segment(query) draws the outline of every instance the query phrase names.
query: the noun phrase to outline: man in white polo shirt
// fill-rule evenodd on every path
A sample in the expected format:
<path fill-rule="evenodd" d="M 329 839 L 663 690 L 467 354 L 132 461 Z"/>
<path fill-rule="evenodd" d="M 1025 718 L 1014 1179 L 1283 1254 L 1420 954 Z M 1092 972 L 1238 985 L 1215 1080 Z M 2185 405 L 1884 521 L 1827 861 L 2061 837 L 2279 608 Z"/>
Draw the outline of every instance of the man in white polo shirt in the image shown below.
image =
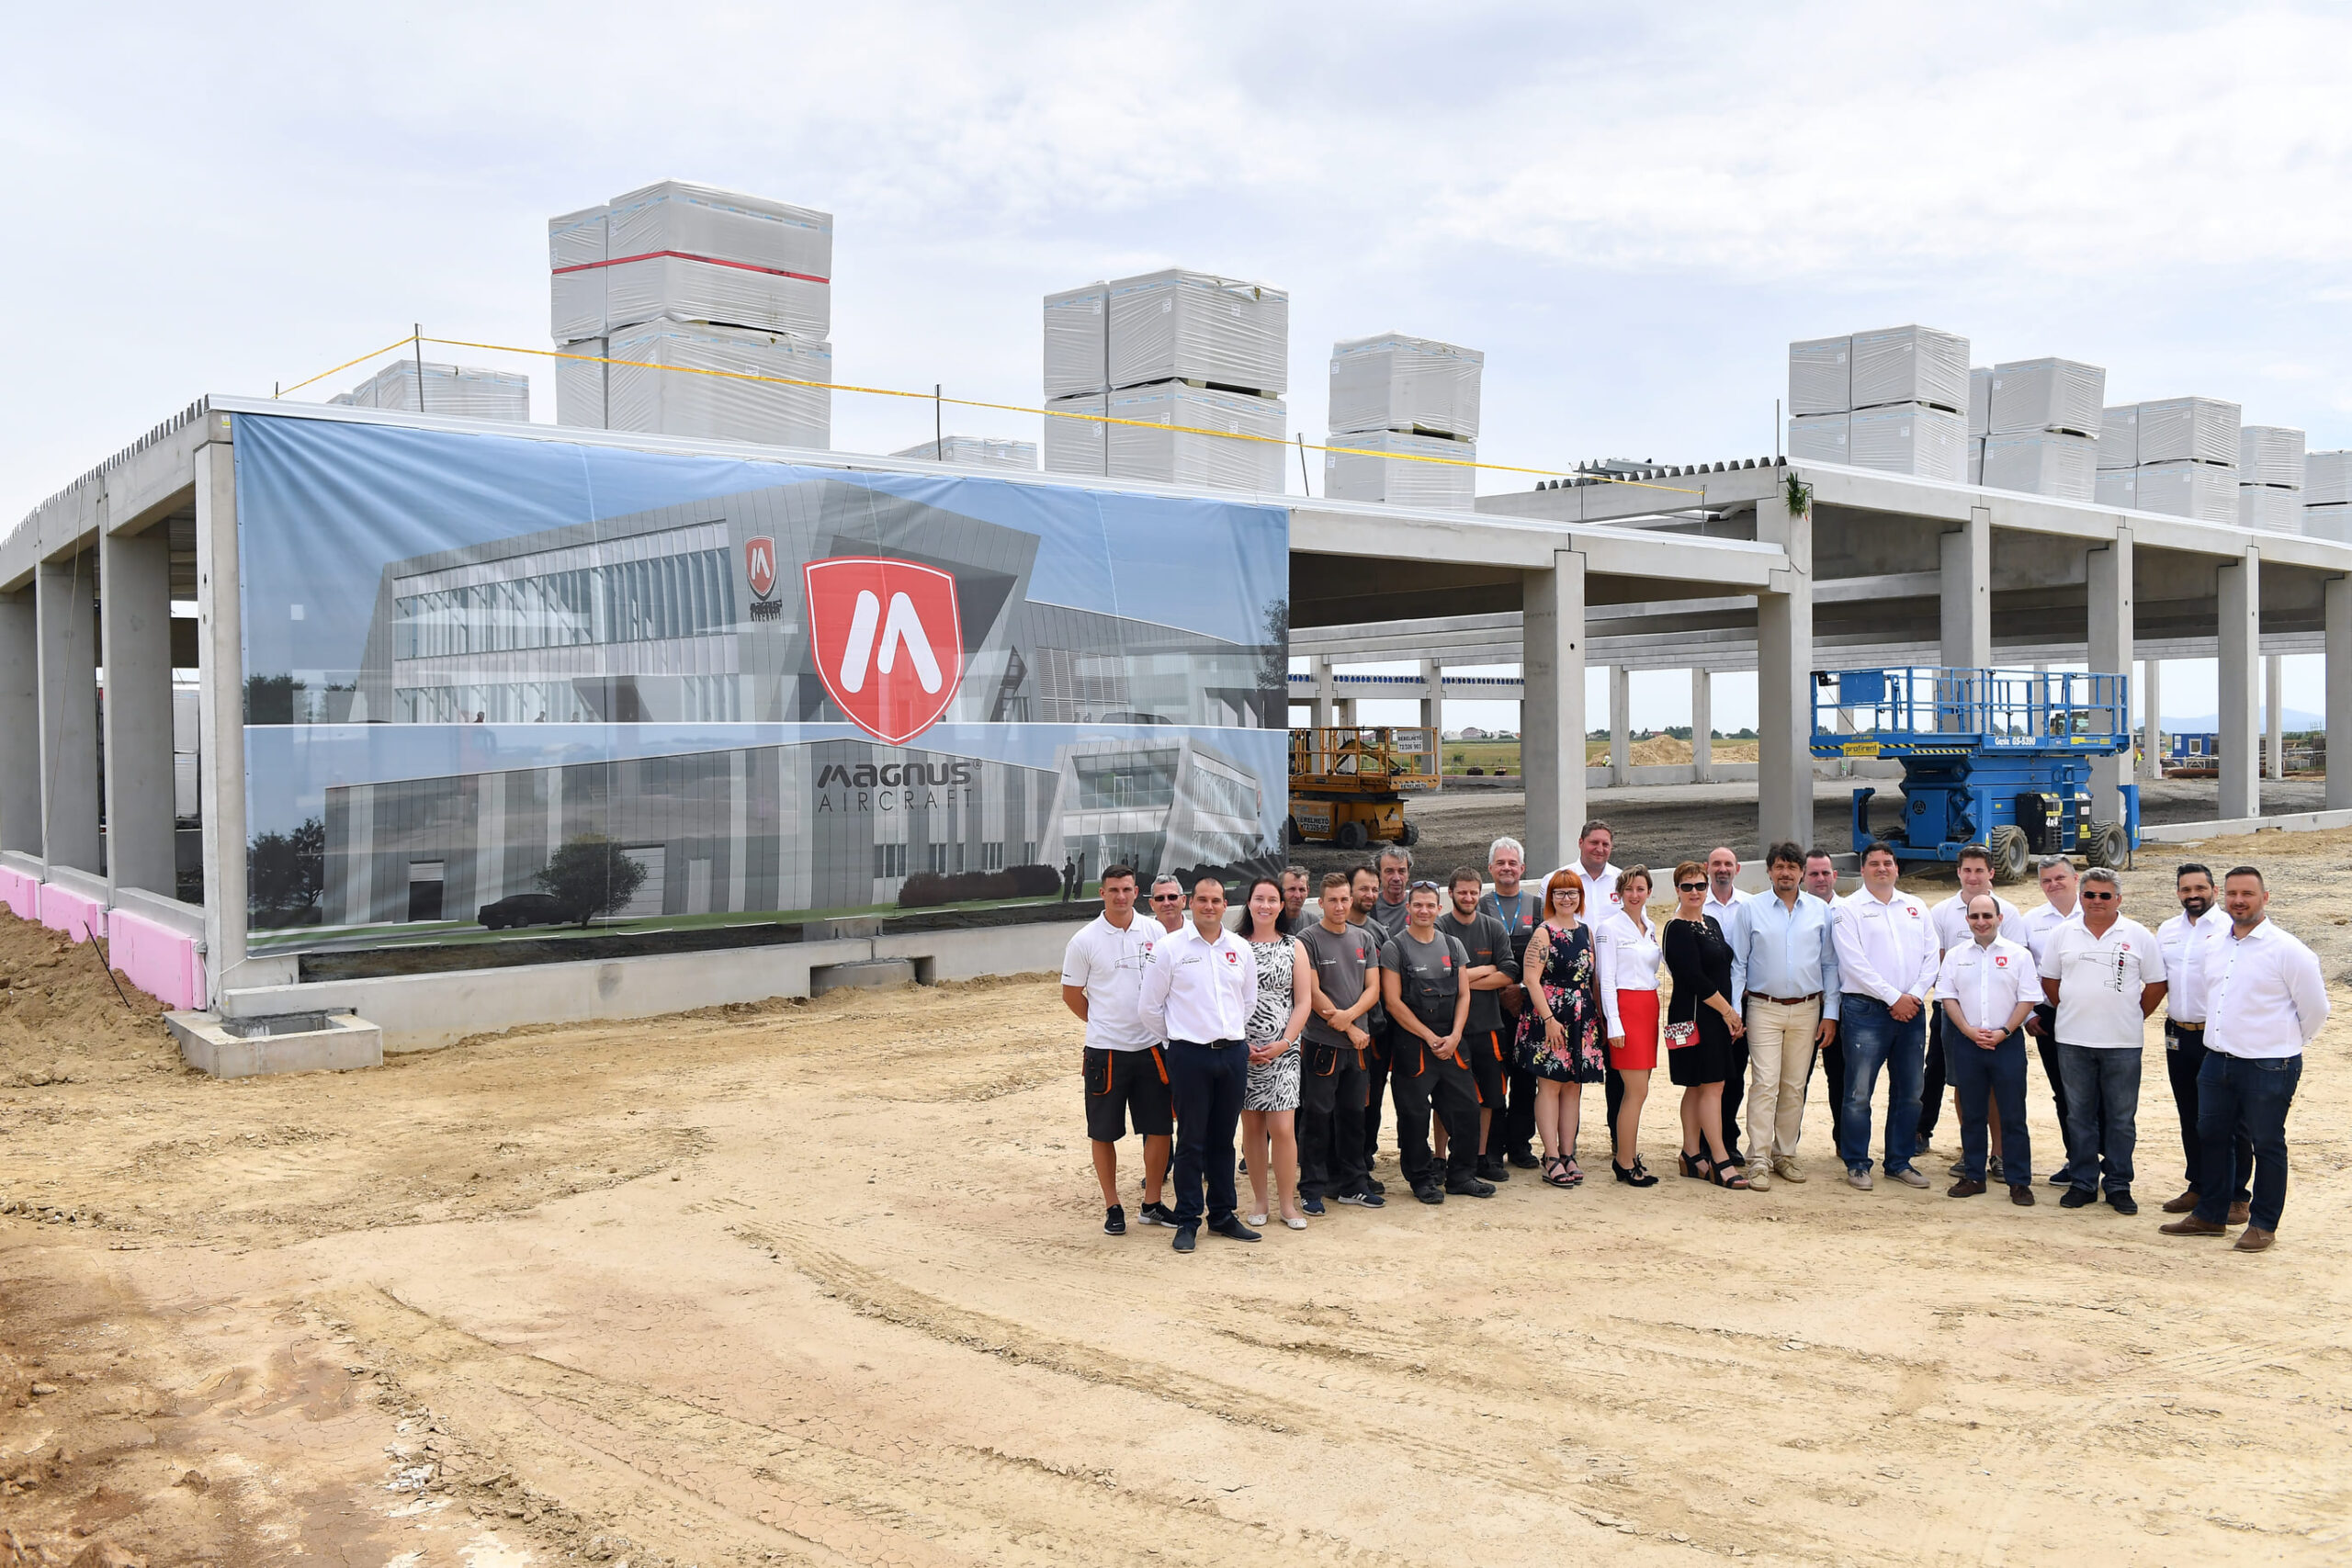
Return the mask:
<path fill-rule="evenodd" d="M 2222 898 L 2232 927 L 2211 940 L 2202 952 L 2207 1055 L 2198 1084 L 2202 1169 L 2225 1169 L 2234 1136 L 2249 1136 L 2256 1151 L 2249 1222 L 2235 1245 L 2238 1250 L 2259 1251 L 2271 1246 L 2282 1213 L 2289 1172 L 2285 1123 L 2301 1075 L 2304 1050 L 2320 1031 L 2331 1008 L 2318 962 L 2308 947 L 2267 919 L 2268 895 L 2258 869 L 2242 865 L 2225 874 Z M 2214 1180 L 2193 1213 L 2162 1230 L 2176 1235 L 2219 1235 L 2226 1228 L 2227 1191 Z"/>
<path fill-rule="evenodd" d="M 1191 1253 L 1205 1213 L 1208 1229 L 1236 1241 L 1255 1242 L 1261 1238 L 1238 1218 L 1234 1140 L 1247 1085 L 1246 1023 L 1257 998 L 1256 964 L 1248 943 L 1223 925 L 1227 898 L 1221 880 L 1203 875 L 1191 890 L 1191 923 L 1157 946 L 1143 978 L 1138 1005 L 1145 1027 L 1167 1041 L 1168 1060 L 1180 1131 L 1171 1167 L 1176 1191 L 1174 1251 Z"/>
<path fill-rule="evenodd" d="M 1862 887 L 1837 905 L 1833 934 L 1842 994 L 1840 1025 L 1846 1054 L 1845 1102 L 1838 1122 L 1838 1152 L 1849 1171 L 1849 1185 L 1865 1192 L 1872 1188 L 1870 1155 L 1871 1105 L 1880 1070 L 1884 1067 L 1890 1079 L 1883 1156 L 1887 1174 L 1908 1186 L 1925 1189 L 1929 1182 L 1912 1164 L 1922 1070 L 1926 1005 L 1937 976 L 1938 956 L 1926 904 L 1896 888 L 1898 864 L 1890 847 L 1873 841 L 1861 855 Z"/>
<path fill-rule="evenodd" d="M 2095 866 L 2082 874 L 2078 890 L 2083 919 L 2054 928 L 2044 947 L 2040 968 L 2047 1001 L 2057 1009 L 2055 1032 L 2069 1109 L 2065 1130 L 2071 1180 L 2061 1207 L 2079 1209 L 2097 1200 L 2103 1166 L 2107 1200 L 2120 1215 L 2138 1213 L 2131 1190 L 2145 1020 L 2165 997 L 2166 974 L 2161 945 L 2148 928 L 2122 916 L 2120 885 L 2111 870 Z"/>
<path fill-rule="evenodd" d="M 1156 944 L 1167 938 L 1164 927 L 1136 916 L 1137 879 L 1132 867 L 1114 863 L 1100 877 L 1104 911 L 1069 940 L 1060 979 L 1065 1004 L 1086 1025 L 1082 1068 L 1088 1135 L 1106 1209 L 1105 1234 L 1125 1235 L 1125 1218 L 1117 1186 L 1117 1145 L 1131 1120 L 1144 1145 L 1144 1201 L 1140 1216 L 1147 1225 L 1174 1223 L 1159 1195 L 1170 1161 L 1172 1104 L 1169 1074 L 1159 1038 L 1144 1024 L 1139 1010 L 1141 982 Z"/>
<path fill-rule="evenodd" d="M 2026 1058 L 2022 1024 L 2042 997 L 2030 949 L 2004 934 L 2004 903 L 1988 891 L 1981 891 L 1965 906 L 1969 939 L 1943 954 L 1937 985 L 1952 1077 L 1959 1100 L 1963 1165 L 1947 1195 L 1960 1199 L 1986 1191 L 1989 1106 L 1997 1106 L 2002 1136 L 2001 1168 L 2015 1205 L 2034 1205 L 2024 1095 Z"/>
<path fill-rule="evenodd" d="M 2046 902 L 2025 913 L 2026 942 L 2040 966 L 2051 934 L 2062 925 L 2081 921 L 2076 873 L 2070 857 L 2052 853 L 2038 862 L 2037 876 Z M 2057 1038 L 2054 1033 L 2056 1010 L 2045 1002 L 2026 1024 L 2027 1032 L 2034 1038 L 2059 1126 L 2065 1127 L 2068 1109 Z M 2051 1185 L 2064 1188 L 2072 1184 L 2071 1168 L 2062 1163 L 2050 1179 Z"/>
<path fill-rule="evenodd" d="M 1989 851 L 1982 844 L 1971 844 L 1962 848 L 1955 866 L 1961 890 L 1929 908 L 1940 958 L 1973 941 L 1967 907 L 1979 894 L 1990 894 L 1995 881 Z M 1930 1011 L 1926 1047 L 1920 1120 L 1915 1145 L 1921 1155 L 1929 1151 L 1939 1122 L 1951 1060 L 1944 1037 L 1947 1012 L 1940 1006 Z M 2030 947 L 2022 916 L 2015 905 L 1995 895 L 2001 915 L 2000 936 Z M 1996 1130 L 2002 1111 L 1996 1098 L 1993 1116 Z M 1962 1162 L 1955 1161 L 1948 1174 L 1960 1178 Z M 1996 1178 L 2000 1162 L 1997 1153 L 1992 1161 Z M 2002 1143 L 1996 1133 L 1992 1141 Z"/>

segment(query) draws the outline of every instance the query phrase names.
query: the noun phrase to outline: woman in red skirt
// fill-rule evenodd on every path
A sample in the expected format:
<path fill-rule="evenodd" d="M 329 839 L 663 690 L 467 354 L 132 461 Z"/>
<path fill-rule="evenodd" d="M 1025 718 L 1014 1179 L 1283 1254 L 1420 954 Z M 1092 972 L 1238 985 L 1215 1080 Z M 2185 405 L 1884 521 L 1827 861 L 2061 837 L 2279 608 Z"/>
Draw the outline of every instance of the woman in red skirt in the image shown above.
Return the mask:
<path fill-rule="evenodd" d="M 1638 1148 L 1640 1118 L 1659 1048 L 1659 972 L 1661 951 L 1659 930 L 1645 913 L 1651 892 L 1651 876 L 1645 866 L 1636 865 L 1621 872 L 1617 886 L 1622 907 L 1600 922 L 1594 935 L 1601 992 L 1607 1015 L 1609 1067 L 1623 1080 L 1623 1100 L 1613 1124 L 1613 1172 L 1618 1181 L 1639 1187 L 1654 1186 L 1658 1179 L 1643 1164 Z"/>

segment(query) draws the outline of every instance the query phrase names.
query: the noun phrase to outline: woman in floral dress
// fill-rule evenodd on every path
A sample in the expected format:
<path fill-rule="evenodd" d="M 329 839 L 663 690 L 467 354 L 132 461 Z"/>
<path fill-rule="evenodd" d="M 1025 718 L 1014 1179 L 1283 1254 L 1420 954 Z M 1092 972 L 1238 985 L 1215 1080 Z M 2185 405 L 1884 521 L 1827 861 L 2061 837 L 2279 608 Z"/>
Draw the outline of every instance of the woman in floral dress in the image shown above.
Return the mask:
<path fill-rule="evenodd" d="M 1315 994 L 1314 970 L 1302 944 L 1279 929 L 1285 909 L 1280 882 L 1260 878 L 1250 885 L 1240 926 L 1255 957 L 1258 977 L 1257 1002 L 1244 1027 L 1250 1061 L 1241 1117 L 1241 1150 L 1254 1197 L 1254 1212 L 1246 1218 L 1250 1226 L 1265 1226 L 1268 1213 L 1267 1171 L 1270 1162 L 1276 1176 L 1283 1224 L 1295 1231 L 1307 1228 L 1298 1200 L 1295 1114 L 1301 1101 L 1301 1053 L 1298 1042 Z"/>
<path fill-rule="evenodd" d="M 1522 1063 L 1537 1080 L 1536 1127 L 1543 1146 L 1542 1180 L 1561 1189 L 1579 1186 L 1585 1178 L 1575 1159 L 1583 1085 L 1606 1081 L 1605 1015 L 1590 929 L 1583 923 L 1584 884 L 1573 870 L 1561 870 L 1546 882 L 1544 902 L 1544 919 L 1528 941 L 1521 974 L 1541 979 L 1529 988 L 1527 1010 L 1521 1014 L 1520 1045 Z"/>

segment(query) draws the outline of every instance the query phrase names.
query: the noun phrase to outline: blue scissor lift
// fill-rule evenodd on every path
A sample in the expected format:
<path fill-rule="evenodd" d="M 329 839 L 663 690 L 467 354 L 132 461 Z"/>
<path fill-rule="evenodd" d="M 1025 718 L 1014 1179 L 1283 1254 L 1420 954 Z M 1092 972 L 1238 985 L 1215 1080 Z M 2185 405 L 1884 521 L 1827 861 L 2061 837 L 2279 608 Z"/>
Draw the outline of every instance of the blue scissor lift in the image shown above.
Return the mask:
<path fill-rule="evenodd" d="M 2123 786 L 2124 820 L 2093 820 L 2088 787 L 2091 758 L 2129 752 L 2132 745 L 2127 675 L 1964 668 L 1907 667 L 1815 672 L 1812 754 L 1818 758 L 1888 758 L 1903 763 L 1904 826 L 1875 836 L 1869 828 L 1870 785 L 1855 789 L 1852 808 L 1854 847 L 1884 840 L 1902 862 L 1953 862 L 1967 844 L 1984 843 L 1993 855 L 1996 881 L 2020 879 L 2034 854 L 2079 853 L 2092 865 L 2124 865 L 2140 837 L 2137 785 Z"/>

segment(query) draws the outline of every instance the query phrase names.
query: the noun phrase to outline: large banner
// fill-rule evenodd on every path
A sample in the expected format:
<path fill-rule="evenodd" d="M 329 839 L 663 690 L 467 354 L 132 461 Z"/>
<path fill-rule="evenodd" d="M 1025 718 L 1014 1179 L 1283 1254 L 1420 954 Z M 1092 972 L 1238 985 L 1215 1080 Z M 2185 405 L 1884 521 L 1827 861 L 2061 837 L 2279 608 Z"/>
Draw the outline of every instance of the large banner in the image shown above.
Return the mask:
<path fill-rule="evenodd" d="M 490 434 L 453 434 L 309 417 L 238 415 L 234 436 L 243 642 L 251 949 L 320 953 L 412 949 L 412 967 L 566 958 L 565 945 L 629 934 L 643 952 L 777 938 L 776 928 L 826 919 L 919 917 L 923 924 L 1057 918 L 1107 863 L 1239 874 L 1274 863 L 1286 808 L 1287 516 L 1281 507 L 1151 497 L 1018 481 L 856 472 Z"/>

